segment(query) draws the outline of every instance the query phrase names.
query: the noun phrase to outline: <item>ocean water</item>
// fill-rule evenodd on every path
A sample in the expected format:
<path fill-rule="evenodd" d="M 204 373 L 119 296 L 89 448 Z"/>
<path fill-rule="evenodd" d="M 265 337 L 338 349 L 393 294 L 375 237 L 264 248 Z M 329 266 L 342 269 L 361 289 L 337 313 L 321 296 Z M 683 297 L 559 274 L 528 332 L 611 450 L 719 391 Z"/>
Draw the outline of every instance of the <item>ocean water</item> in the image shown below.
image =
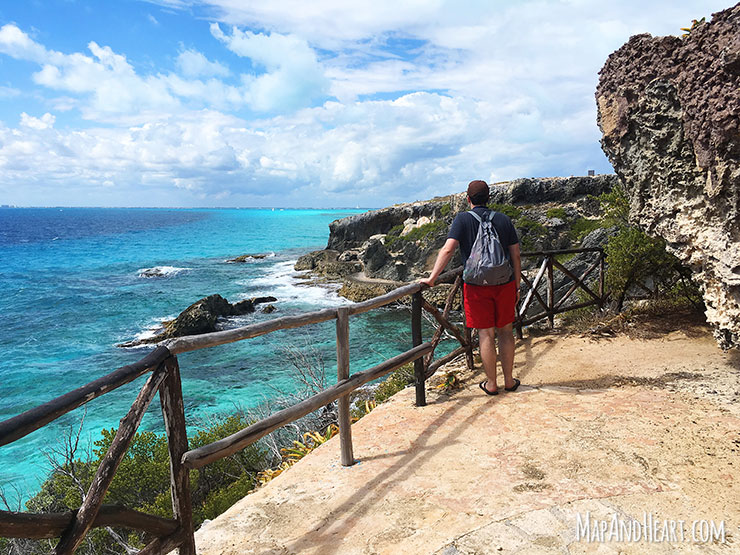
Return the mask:
<path fill-rule="evenodd" d="M 361 211 L 357 210 L 161 209 L 44 208 L 40 209 L 0 209 L 0 353 L 0 422 L 141 358 L 153 347 L 123 349 L 118 344 L 153 333 L 163 320 L 171 318 L 200 298 L 217 292 L 232 302 L 256 296 L 272 295 L 278 299 L 273 314 L 255 313 L 222 321 L 221 327 L 233 327 L 280 316 L 347 304 L 331 287 L 307 286 L 297 278 L 292 265 L 300 255 L 326 246 L 329 222 Z M 334 322 L 292 329 L 232 344 L 180 355 L 187 424 L 192 431 L 214 415 L 232 413 L 235 407 L 248 408 L 296 388 L 295 370 L 286 359 L 286 349 L 299 349 L 320 361 L 333 384 L 336 365 Z M 49 469 L 44 453 L 57 446 L 64 433 L 84 421 L 80 454 L 97 438 L 102 428 L 116 427 L 145 381 L 145 376 L 82 407 L 12 444 L 0 448 L 0 486 L 8 492 L 19 491 L 25 499 L 36 491 Z M 403 309 L 381 309 L 350 319 L 351 371 L 363 370 L 411 347 L 409 313 Z M 163 430 L 158 400 L 154 400 L 140 430 Z M 268 255 L 245 263 L 227 263 L 227 259 L 248 253 Z M 158 268 L 162 277 L 144 277 L 144 270 Z"/>

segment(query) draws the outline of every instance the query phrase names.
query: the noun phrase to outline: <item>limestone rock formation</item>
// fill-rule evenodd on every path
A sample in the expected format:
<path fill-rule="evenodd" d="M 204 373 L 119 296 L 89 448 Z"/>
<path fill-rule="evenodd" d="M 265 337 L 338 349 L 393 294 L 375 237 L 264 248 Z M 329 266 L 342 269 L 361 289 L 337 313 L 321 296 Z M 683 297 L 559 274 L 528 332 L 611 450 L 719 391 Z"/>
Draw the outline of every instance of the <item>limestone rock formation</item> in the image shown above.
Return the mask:
<path fill-rule="evenodd" d="M 664 237 L 670 251 L 691 268 L 703 289 L 708 321 L 714 326 L 716 338 L 722 348 L 740 346 L 740 3 L 713 15 L 711 21 L 698 26 L 685 38 L 636 35 L 609 57 L 601 71 L 597 90 L 598 122 L 603 135 L 602 147 L 625 186 L 631 203 L 630 218 L 647 233 Z"/>

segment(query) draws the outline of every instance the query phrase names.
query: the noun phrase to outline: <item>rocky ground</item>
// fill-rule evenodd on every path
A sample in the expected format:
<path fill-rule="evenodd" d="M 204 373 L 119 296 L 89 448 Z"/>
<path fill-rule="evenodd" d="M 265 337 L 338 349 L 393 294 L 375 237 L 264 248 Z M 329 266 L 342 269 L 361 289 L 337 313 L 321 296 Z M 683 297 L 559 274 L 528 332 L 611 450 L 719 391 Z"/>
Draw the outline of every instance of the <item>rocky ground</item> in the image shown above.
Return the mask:
<path fill-rule="evenodd" d="M 413 407 L 413 388 L 406 389 L 356 423 L 352 431 L 356 465 L 346 468 L 340 467 L 338 437 L 327 442 L 288 471 L 237 504 L 195 534 L 199 553 L 429 554 L 540 553 L 734 553 L 740 544 L 740 485 L 737 480 L 740 455 L 740 353 L 719 351 L 707 327 L 676 317 L 650 326 L 636 322 L 629 334 L 599 325 L 586 335 L 554 333 L 531 334 L 518 344 L 515 373 L 524 383 L 517 392 L 488 397 L 476 385 L 482 378 L 478 363 L 473 374 L 458 364 L 445 369 L 457 373 L 462 385 L 448 392 L 435 386 L 443 381 L 441 374 L 429 381 L 427 407 Z M 667 536 L 660 541 L 621 541 L 593 531 L 601 523 L 642 521 L 659 519 L 661 531 L 665 521 Z M 706 538 L 701 531 L 713 521 L 718 530 L 724 522 L 724 537 Z M 578 534 L 579 519 L 590 522 L 588 538 Z"/>

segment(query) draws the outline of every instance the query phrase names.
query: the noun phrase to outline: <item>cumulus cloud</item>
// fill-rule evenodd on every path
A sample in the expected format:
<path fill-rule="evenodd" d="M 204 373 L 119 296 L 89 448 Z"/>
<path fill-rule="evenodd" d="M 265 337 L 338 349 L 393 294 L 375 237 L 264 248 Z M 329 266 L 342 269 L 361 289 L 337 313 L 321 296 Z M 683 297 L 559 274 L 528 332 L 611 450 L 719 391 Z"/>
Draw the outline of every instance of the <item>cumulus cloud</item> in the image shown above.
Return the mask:
<path fill-rule="evenodd" d="M 12 23 L 0 28 L 0 53 L 36 64 L 35 83 L 58 94 L 36 113 L 28 107 L 16 128 L 0 127 L 0 189 L 25 182 L 31 191 L 41 183 L 105 188 L 129 204 L 155 191 L 180 199 L 179 204 L 209 204 L 223 198 L 236 205 L 379 206 L 461 190 L 471 178 L 498 180 L 527 176 L 564 175 L 611 171 L 599 147 L 594 94 L 598 71 L 608 55 L 635 33 L 675 34 L 693 18 L 724 7 L 719 1 L 594 2 L 590 0 L 537 0 L 480 2 L 360 0 L 350 3 L 338 0 L 249 2 L 234 0 L 149 0 L 186 14 L 205 9 L 213 44 L 224 49 L 224 56 L 183 46 L 175 58 L 175 68 L 142 71 L 121 51 L 90 41 L 86 52 L 61 53 L 47 48 Z M 82 126 L 55 125 L 53 113 L 65 109 L 64 124 L 77 109 L 89 120 Z"/>
<path fill-rule="evenodd" d="M 186 77 L 194 78 L 197 77 L 211 77 L 216 76 L 225 77 L 229 75 L 229 68 L 218 62 L 211 62 L 201 53 L 192 49 L 188 49 L 179 54 L 177 60 L 177 64 L 182 74 Z"/>
<path fill-rule="evenodd" d="M 546 176 L 554 167 L 569 174 L 583 172 L 581 155 L 585 145 L 581 142 L 538 141 L 531 139 L 513 143 L 505 136 L 506 126 L 512 125 L 510 107 L 428 93 L 413 93 L 394 100 L 349 103 L 329 102 L 324 105 L 260 121 L 258 125 L 213 111 L 191 112 L 173 118 L 123 129 L 99 128 L 72 132 L 53 128 L 48 117 L 26 119 L 18 129 L 0 129 L 0 167 L 7 180 L 22 179 L 28 167 L 34 167 L 37 179 L 61 182 L 116 183 L 120 189 L 130 184 L 129 203 L 141 204 L 149 188 L 177 188 L 182 203 L 201 204 L 227 198 L 236 204 L 312 206 L 356 205 L 380 206 L 395 202 L 420 199 L 457 190 L 474 177 L 489 179 L 519 177 L 523 159 L 529 168 L 541 168 Z M 291 192 L 274 195 L 277 189 L 291 188 Z"/>
<path fill-rule="evenodd" d="M 231 34 L 225 34 L 217 23 L 210 26 L 211 34 L 237 55 L 248 58 L 255 64 L 266 68 L 266 73 L 244 80 L 248 88 L 247 97 L 251 106 L 256 110 L 267 111 L 290 109 L 308 105 L 314 100 L 323 96 L 328 88 L 328 82 L 313 50 L 306 41 L 295 36 L 274 34 L 269 35 L 232 28 Z"/>
<path fill-rule="evenodd" d="M 41 118 L 37 118 L 30 116 L 24 112 L 21 115 L 20 123 L 21 127 L 26 127 L 38 130 L 48 129 L 54 126 L 56 117 L 49 113 L 45 113 Z"/>

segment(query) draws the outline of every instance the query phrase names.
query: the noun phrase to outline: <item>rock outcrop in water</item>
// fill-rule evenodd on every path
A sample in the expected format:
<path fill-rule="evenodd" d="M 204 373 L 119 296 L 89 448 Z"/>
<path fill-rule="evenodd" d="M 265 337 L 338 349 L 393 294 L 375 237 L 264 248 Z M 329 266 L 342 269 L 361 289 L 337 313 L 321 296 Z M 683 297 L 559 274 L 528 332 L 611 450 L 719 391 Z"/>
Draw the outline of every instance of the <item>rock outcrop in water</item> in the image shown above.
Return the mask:
<path fill-rule="evenodd" d="M 713 15 L 711 22 L 698 25 L 686 38 L 636 35 L 609 57 L 601 72 L 597 90 L 598 122 L 603 134 L 602 147 L 625 186 L 631 202 L 630 219 L 646 232 L 665 238 L 669 250 L 692 269 L 703 290 L 708 320 L 714 327 L 720 347 L 740 347 L 740 10 L 739 5 Z"/>
<path fill-rule="evenodd" d="M 276 302 L 276 298 L 271 296 L 248 299 L 232 304 L 220 295 L 214 294 L 197 301 L 184 310 L 173 320 L 164 323 L 164 331 L 152 337 L 121 344 L 120 347 L 132 347 L 144 344 L 158 343 L 166 339 L 177 337 L 207 333 L 216 331 L 216 323 L 219 318 L 242 315 L 254 312 L 257 304 Z"/>

